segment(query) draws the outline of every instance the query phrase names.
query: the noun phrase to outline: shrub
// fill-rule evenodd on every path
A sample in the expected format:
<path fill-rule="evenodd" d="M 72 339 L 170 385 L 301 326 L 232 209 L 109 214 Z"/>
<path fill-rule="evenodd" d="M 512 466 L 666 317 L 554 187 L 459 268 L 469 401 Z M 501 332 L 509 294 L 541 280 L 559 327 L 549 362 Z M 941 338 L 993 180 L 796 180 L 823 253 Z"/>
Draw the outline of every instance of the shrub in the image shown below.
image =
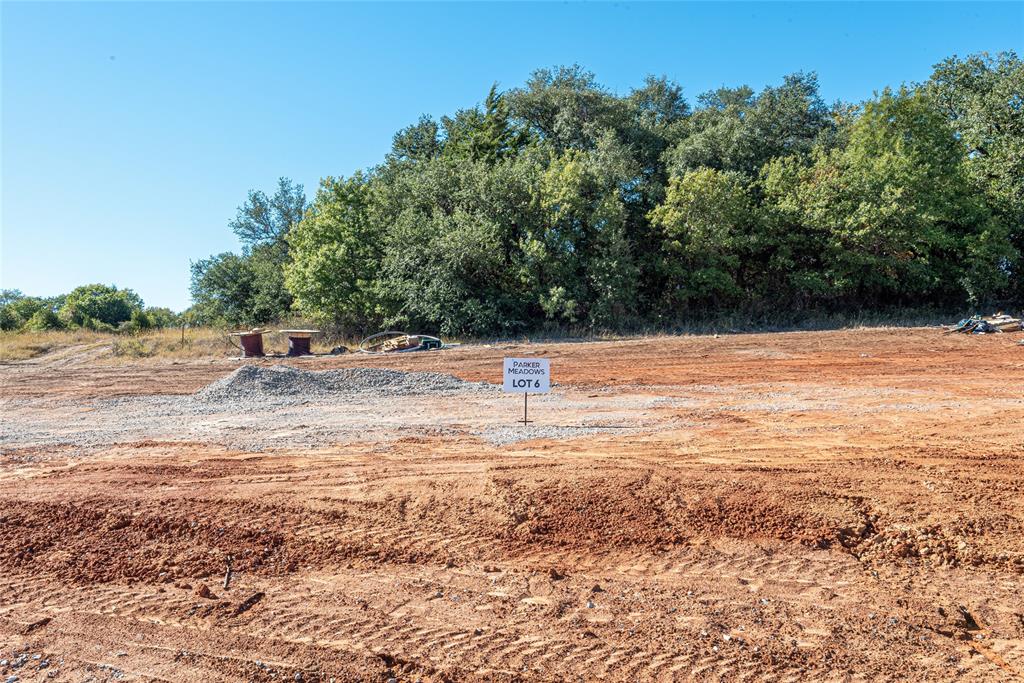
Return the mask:
<path fill-rule="evenodd" d="M 76 288 L 69 294 L 60 310 L 60 317 L 70 325 L 78 326 L 101 331 L 112 331 L 120 323 L 131 320 L 134 311 L 141 311 L 143 304 L 142 299 L 133 291 L 129 289 L 120 290 L 116 287 L 99 284 L 92 284 Z"/>
<path fill-rule="evenodd" d="M 148 357 L 154 354 L 154 350 L 142 340 L 133 337 L 129 338 L 116 339 L 112 345 L 112 353 L 116 356 L 135 358 L 139 358 Z"/>
<path fill-rule="evenodd" d="M 61 320 L 53 311 L 48 308 L 42 308 L 34 313 L 24 325 L 25 331 L 36 331 L 55 330 L 62 329 L 64 326 Z"/>

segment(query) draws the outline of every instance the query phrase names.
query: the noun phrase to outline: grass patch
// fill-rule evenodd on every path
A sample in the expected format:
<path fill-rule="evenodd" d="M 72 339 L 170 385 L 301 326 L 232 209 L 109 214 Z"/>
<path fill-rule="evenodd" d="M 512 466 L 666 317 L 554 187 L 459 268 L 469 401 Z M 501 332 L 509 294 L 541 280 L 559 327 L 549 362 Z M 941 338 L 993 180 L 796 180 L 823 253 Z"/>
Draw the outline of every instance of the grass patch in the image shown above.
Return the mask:
<path fill-rule="evenodd" d="M 30 359 L 54 351 L 73 346 L 98 343 L 109 339 L 110 335 L 95 332 L 88 330 L 63 330 L 59 331 L 15 332 L 4 331 L 0 333 L 0 362 L 9 362 Z"/>
<path fill-rule="evenodd" d="M 194 358 L 228 357 L 236 354 L 224 331 L 212 328 L 188 328 L 184 333 L 179 329 L 170 329 L 152 330 L 129 336 L 111 336 L 111 352 L 108 360 L 151 358 L 189 359 Z"/>

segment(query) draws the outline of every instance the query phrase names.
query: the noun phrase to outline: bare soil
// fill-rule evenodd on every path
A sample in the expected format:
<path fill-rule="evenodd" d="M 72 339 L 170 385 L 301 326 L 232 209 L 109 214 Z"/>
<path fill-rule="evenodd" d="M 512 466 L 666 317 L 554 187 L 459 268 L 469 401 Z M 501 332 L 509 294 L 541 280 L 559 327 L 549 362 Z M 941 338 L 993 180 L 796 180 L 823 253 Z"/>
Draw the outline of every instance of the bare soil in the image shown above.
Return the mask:
<path fill-rule="evenodd" d="M 484 393 L 425 396 L 368 396 L 274 408 L 246 405 L 212 414 L 145 418 L 146 405 L 193 392 L 233 371 L 242 362 L 223 359 L 99 364 L 88 347 L 1 366 L 4 451 L 0 456 L 0 681 L 315 681 L 1024 680 L 1024 353 L 1019 334 L 961 336 L 930 329 L 853 331 L 643 339 L 623 342 L 472 346 L 419 354 L 304 358 L 290 363 L 308 369 L 374 367 L 449 373 L 468 381 L 499 381 L 502 357 L 533 354 L 552 358 L 554 392 L 531 403 L 532 426 L 517 426 L 521 397 Z M 223 585 L 228 556 L 234 569 L 229 587 Z"/>

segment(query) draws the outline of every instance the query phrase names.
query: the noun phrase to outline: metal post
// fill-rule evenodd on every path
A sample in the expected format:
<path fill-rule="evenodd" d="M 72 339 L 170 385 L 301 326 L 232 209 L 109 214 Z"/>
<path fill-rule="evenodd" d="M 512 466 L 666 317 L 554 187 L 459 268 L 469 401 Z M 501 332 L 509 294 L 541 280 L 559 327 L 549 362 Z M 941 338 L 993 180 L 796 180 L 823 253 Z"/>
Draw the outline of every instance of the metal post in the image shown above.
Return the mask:
<path fill-rule="evenodd" d="M 525 426 L 528 422 L 527 416 L 528 414 L 528 392 L 524 392 L 524 415 L 523 422 Z"/>

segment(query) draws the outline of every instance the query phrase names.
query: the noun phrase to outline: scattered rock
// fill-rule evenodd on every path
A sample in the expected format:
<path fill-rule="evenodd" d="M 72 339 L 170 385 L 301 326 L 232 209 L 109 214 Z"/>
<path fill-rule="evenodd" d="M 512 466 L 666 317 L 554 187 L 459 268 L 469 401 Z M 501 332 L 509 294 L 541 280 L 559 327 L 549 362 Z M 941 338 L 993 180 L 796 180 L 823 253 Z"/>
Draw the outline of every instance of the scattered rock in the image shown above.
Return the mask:
<path fill-rule="evenodd" d="M 201 584 L 199 588 L 196 590 L 195 595 L 202 598 L 209 599 L 216 599 L 217 597 L 209 588 L 206 584 Z"/>
<path fill-rule="evenodd" d="M 35 631 L 45 626 L 51 622 L 52 617 L 45 617 L 27 624 L 22 630 L 22 634 L 26 635 Z"/>
<path fill-rule="evenodd" d="M 263 592 L 256 592 L 237 606 L 233 612 L 233 616 L 239 615 L 247 611 L 260 601 L 262 600 L 265 595 Z"/>

